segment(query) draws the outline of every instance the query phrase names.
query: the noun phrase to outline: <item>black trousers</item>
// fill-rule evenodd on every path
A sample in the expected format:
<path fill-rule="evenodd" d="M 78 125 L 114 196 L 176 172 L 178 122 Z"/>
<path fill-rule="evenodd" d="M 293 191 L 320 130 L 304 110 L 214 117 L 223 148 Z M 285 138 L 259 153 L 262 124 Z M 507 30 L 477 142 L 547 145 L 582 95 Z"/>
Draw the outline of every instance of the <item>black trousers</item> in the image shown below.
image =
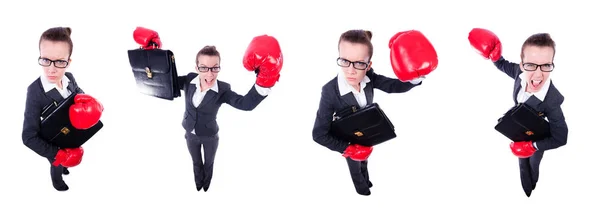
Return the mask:
<path fill-rule="evenodd" d="M 214 162 L 216 153 L 218 146 L 219 139 L 218 135 L 211 136 L 207 137 L 203 136 L 198 136 L 187 132 L 185 137 L 187 143 L 188 149 L 192 158 L 193 166 L 194 177 L 197 189 L 198 191 L 203 187 L 205 191 L 208 190 L 213 174 Z M 204 154 L 204 159 L 203 157 L 202 153 Z"/>
<path fill-rule="evenodd" d="M 369 179 L 368 168 L 368 161 L 355 161 L 350 158 L 346 158 L 346 159 L 352 180 L 357 193 L 364 195 L 370 195 L 370 188 L 372 184 Z"/>
<path fill-rule="evenodd" d="M 531 157 L 527 158 L 519 158 L 519 163 L 521 182 L 524 191 L 528 197 L 532 194 L 531 193 L 536 186 L 537 182 L 539 178 L 539 169 L 541 161 L 543 157 L 544 151 L 536 151 Z"/>
<path fill-rule="evenodd" d="M 61 165 L 57 166 L 53 166 L 52 163 L 54 162 L 54 158 L 46 158 L 49 160 L 50 164 L 50 170 L 51 178 L 53 183 L 63 183 L 63 179 L 62 174 L 63 176 L 64 167 Z"/>

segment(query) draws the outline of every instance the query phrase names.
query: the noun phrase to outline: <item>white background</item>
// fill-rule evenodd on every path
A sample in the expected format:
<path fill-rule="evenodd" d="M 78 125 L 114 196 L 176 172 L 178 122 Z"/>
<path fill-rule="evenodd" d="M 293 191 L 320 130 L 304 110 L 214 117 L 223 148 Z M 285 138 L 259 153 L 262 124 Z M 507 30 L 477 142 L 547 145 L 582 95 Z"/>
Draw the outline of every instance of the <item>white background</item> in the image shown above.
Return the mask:
<path fill-rule="evenodd" d="M 544 221 L 598 221 L 599 176 L 598 145 L 594 139 L 599 122 L 596 118 L 598 72 L 596 68 L 598 47 L 595 21 L 600 20 L 587 1 L 552 2 L 548 1 L 392 1 L 388 4 L 381 1 L 245 1 L 138 1 L 110 3 L 98 1 L 15 1 L 3 5 L 0 11 L 2 26 L 2 88 L 0 170 L 0 221 L 159 221 L 441 221 Z M 436 48 L 440 65 L 420 86 L 405 94 L 387 94 L 376 90 L 375 98 L 396 126 L 397 138 L 376 147 L 370 159 L 369 171 L 374 185 L 371 196 L 365 197 L 355 193 L 345 161 L 339 154 L 313 142 L 311 134 L 322 85 L 336 75 L 337 42 L 340 34 L 349 29 L 367 29 L 373 31 L 374 67 L 378 73 L 394 77 L 389 60 L 388 39 L 398 31 L 417 29 L 424 33 Z M 253 85 L 254 75 L 242 67 L 242 56 L 252 37 L 263 34 L 274 35 L 279 41 L 285 57 L 281 78 L 269 97 L 252 112 L 238 111 L 225 104 L 218 115 L 221 132 L 212 185 L 208 193 L 195 191 L 191 162 L 181 125 L 184 108 L 183 97 L 170 102 L 138 94 L 128 61 L 127 50 L 137 48 L 131 34 L 137 25 L 159 31 L 165 48 L 175 51 L 180 75 L 193 71 L 195 54 L 205 45 L 216 45 L 222 56 L 222 70 L 218 79 L 231 83 L 234 90 L 243 95 Z M 466 37 L 473 27 L 488 28 L 501 38 L 506 59 L 518 62 L 522 42 L 530 35 L 539 32 L 549 32 L 557 43 L 556 68 L 551 77 L 565 99 L 563 108 L 569 128 L 569 137 L 567 146 L 544 153 L 539 184 L 529 199 L 523 193 L 519 179 L 518 161 L 509 150 L 509 141 L 493 129 L 497 119 L 512 105 L 512 81 L 472 49 Z M 36 62 L 39 37 L 44 30 L 55 26 L 70 26 L 73 30 L 74 49 L 70 71 L 84 90 L 99 99 L 105 106 L 103 117 L 105 128 L 86 144 L 83 162 L 64 177 L 71 190 L 57 193 L 51 185 L 48 162 L 23 145 L 21 135 L 26 87 L 43 72 Z"/>

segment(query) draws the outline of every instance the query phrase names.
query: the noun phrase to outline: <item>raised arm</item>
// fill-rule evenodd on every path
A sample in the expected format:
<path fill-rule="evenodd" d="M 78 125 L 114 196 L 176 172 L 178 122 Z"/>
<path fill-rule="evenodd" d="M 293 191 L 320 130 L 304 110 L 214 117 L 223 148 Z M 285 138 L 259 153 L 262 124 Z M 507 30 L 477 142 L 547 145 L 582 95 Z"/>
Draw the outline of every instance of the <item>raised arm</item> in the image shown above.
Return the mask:
<path fill-rule="evenodd" d="M 333 105 L 333 99 L 335 96 L 332 91 L 327 91 L 326 85 L 322 90 L 319 106 L 316 117 L 312 133 L 313 140 L 317 143 L 328 148 L 333 151 L 343 153 L 350 144 L 348 141 L 345 141 L 331 135 L 330 132 L 331 124 L 333 120 L 333 115 L 335 111 Z"/>
<path fill-rule="evenodd" d="M 254 109 L 267 97 L 270 92 L 270 88 L 261 87 L 255 84 L 244 96 L 240 95 L 233 91 L 231 89 L 229 84 L 224 83 L 223 86 L 225 86 L 223 98 L 225 103 L 226 103 L 237 109 L 246 111 L 250 111 Z"/>
<path fill-rule="evenodd" d="M 492 32 L 488 30 L 480 28 L 475 28 L 470 31 L 468 39 L 471 45 L 480 55 L 486 59 L 490 59 L 499 70 L 505 73 L 510 77 L 514 79 L 522 72 L 520 68 L 519 64 L 510 62 L 506 60 L 502 57 L 502 45 L 498 37 Z"/>
<path fill-rule="evenodd" d="M 387 93 L 401 93 L 406 92 L 415 87 L 422 84 L 420 80 L 408 82 L 403 82 L 398 79 L 390 78 L 386 76 L 375 73 L 373 69 L 372 69 L 367 72 L 367 75 L 373 84 L 373 87 L 381 90 Z"/>
<path fill-rule="evenodd" d="M 28 88 L 27 93 L 22 134 L 22 140 L 25 146 L 29 148 L 39 155 L 48 158 L 54 158 L 60 148 L 47 142 L 38 135 L 38 133 L 40 130 L 41 122 L 40 118 L 43 107 L 38 99 L 43 97 L 39 92 L 33 89 L 34 85 L 33 85 Z"/>

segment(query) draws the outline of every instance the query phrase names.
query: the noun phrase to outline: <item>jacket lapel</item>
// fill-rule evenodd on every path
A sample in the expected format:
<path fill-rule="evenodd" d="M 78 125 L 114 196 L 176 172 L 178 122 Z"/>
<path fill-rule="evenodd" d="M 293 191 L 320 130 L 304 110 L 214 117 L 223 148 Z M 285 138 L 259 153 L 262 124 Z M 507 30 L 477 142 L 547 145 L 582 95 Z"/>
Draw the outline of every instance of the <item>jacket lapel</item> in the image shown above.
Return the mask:
<path fill-rule="evenodd" d="M 212 90 L 209 89 L 206 93 L 204 97 L 198 107 L 199 108 L 203 107 L 205 105 L 214 98 L 217 93 Z"/>
<path fill-rule="evenodd" d="M 371 83 L 367 83 L 367 84 L 364 90 L 365 90 L 365 94 L 367 102 L 367 105 L 369 105 L 373 103 L 373 99 L 374 95 L 373 91 L 373 87 Z"/>
<path fill-rule="evenodd" d="M 73 82 L 74 81 L 69 81 L 68 86 L 67 84 L 67 89 L 72 93 L 77 93 L 76 87 L 75 86 Z"/>
<path fill-rule="evenodd" d="M 196 89 L 196 84 L 189 84 L 186 93 L 186 101 L 191 107 L 195 107 L 193 105 L 193 96 L 197 88 Z"/>

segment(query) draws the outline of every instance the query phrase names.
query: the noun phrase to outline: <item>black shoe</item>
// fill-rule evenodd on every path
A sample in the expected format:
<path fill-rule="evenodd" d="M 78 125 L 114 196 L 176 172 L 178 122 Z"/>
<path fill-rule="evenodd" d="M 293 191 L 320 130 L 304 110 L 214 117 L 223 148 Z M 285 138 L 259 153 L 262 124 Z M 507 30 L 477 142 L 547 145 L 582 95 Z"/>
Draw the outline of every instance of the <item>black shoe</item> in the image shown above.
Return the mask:
<path fill-rule="evenodd" d="M 357 191 L 358 194 L 366 196 L 369 196 L 371 193 L 369 189 L 361 191 Z"/>
<path fill-rule="evenodd" d="M 52 184 L 53 182 L 53 187 L 58 191 L 67 191 L 69 188 L 65 182 L 63 181 L 53 181 Z"/>
<path fill-rule="evenodd" d="M 208 189 L 209 189 L 210 185 L 210 184 L 211 183 L 207 184 L 206 183 L 203 187 L 203 189 L 206 193 Z"/>
<path fill-rule="evenodd" d="M 65 175 L 69 175 L 70 174 L 69 170 L 65 167 L 64 166 L 62 174 Z"/>
<path fill-rule="evenodd" d="M 372 185 L 371 181 L 368 181 L 368 186 L 369 188 L 373 187 L 373 183 Z"/>
<path fill-rule="evenodd" d="M 198 192 L 199 191 L 202 189 L 203 185 L 201 184 L 196 184 L 196 188 Z"/>

